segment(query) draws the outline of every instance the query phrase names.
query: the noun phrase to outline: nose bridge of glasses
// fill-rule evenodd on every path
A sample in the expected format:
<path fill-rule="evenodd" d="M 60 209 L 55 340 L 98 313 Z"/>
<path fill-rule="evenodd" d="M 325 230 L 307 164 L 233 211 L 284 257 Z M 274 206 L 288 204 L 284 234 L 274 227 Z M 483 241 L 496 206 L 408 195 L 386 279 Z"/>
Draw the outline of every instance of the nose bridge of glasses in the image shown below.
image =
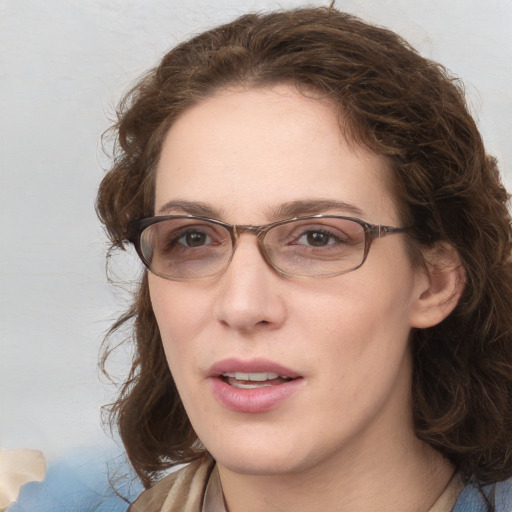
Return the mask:
<path fill-rule="evenodd" d="M 236 250 L 237 242 L 241 235 L 245 234 L 254 235 L 257 239 L 257 243 L 258 249 L 261 255 L 266 262 L 269 263 L 269 258 L 265 249 L 263 242 L 263 238 L 269 229 L 269 225 L 233 225 L 231 230 L 232 238 L 232 254 Z"/>
<path fill-rule="evenodd" d="M 266 226 L 248 225 L 233 225 L 233 231 L 234 239 L 236 240 L 243 234 L 251 234 L 259 238 L 263 232 L 264 234 Z"/>

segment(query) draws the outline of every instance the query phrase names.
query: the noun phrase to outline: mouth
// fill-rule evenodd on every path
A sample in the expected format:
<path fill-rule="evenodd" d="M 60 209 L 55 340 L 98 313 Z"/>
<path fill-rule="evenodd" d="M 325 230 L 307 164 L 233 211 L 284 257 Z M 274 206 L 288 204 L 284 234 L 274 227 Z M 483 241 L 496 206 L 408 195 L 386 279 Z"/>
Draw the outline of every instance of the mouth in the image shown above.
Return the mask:
<path fill-rule="evenodd" d="M 225 372 L 219 376 L 225 383 L 233 387 L 241 389 L 255 389 L 274 386 L 283 384 L 292 380 L 292 378 L 283 375 L 279 375 L 275 373 L 269 372 L 246 373 L 244 372 Z"/>
<path fill-rule="evenodd" d="M 239 413 L 262 413 L 277 409 L 288 402 L 303 386 L 305 380 L 303 375 L 272 361 L 261 359 L 254 359 L 247 361 L 236 359 L 229 359 L 216 363 L 209 371 L 210 383 L 214 395 L 223 407 Z"/>

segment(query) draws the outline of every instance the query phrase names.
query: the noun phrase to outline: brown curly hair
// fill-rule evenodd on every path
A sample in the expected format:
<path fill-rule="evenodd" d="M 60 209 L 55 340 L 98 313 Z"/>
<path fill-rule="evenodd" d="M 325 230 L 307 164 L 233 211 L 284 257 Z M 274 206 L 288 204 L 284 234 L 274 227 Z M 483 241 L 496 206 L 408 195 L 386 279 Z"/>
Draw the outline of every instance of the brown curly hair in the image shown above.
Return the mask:
<path fill-rule="evenodd" d="M 391 161 L 403 222 L 414 227 L 408 237 L 415 248 L 446 242 L 456 249 L 466 273 L 466 285 L 455 311 L 437 326 L 412 332 L 411 343 L 414 360 L 413 393 L 416 435 L 446 456 L 466 478 L 485 484 L 512 476 L 512 283 L 510 218 L 507 209 L 508 196 L 502 185 L 495 160 L 486 154 L 482 139 L 466 105 L 462 85 L 440 65 L 422 57 L 398 35 L 331 8 L 300 9 L 266 14 L 251 14 L 197 36 L 177 46 L 129 92 L 119 106 L 117 123 L 112 128 L 115 139 L 114 163 L 100 185 L 96 209 L 114 248 L 125 248 L 127 221 L 153 215 L 153 180 L 163 138 L 173 121 L 187 108 L 228 85 L 255 87 L 289 82 L 303 91 L 313 90 L 330 99 L 339 108 L 341 128 L 354 142 Z M 130 374 L 110 410 L 112 423 L 118 427 L 130 460 L 145 486 L 150 486 L 165 468 L 195 459 L 204 451 L 189 422 L 169 370 L 149 298 L 147 276 L 143 277 L 131 307 L 112 328 L 110 335 L 124 325 L 132 326 L 135 351 Z M 110 350 L 107 343 L 103 364 Z"/>

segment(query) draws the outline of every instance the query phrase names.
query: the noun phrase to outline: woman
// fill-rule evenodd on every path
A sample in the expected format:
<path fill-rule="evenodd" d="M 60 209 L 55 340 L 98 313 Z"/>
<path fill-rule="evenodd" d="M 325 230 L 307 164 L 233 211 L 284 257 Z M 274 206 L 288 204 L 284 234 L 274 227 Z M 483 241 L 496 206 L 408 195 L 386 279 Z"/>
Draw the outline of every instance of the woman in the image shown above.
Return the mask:
<path fill-rule="evenodd" d="M 509 478 L 512 473 L 512 383 L 510 230 L 507 199 L 494 159 L 486 155 L 480 135 L 465 106 L 462 89 L 441 66 L 423 58 L 394 33 L 370 25 L 329 7 L 246 16 L 196 37 L 172 50 L 130 93 L 121 106 L 116 127 L 117 155 L 99 190 L 97 209 L 115 248 L 132 242 L 147 269 L 130 310 L 113 326 L 113 332 L 133 320 L 135 352 L 131 373 L 111 411 L 132 463 L 148 490 L 131 506 L 131 511 L 389 511 L 512 510 Z M 191 463 L 157 483 L 164 470 L 181 463 Z"/>

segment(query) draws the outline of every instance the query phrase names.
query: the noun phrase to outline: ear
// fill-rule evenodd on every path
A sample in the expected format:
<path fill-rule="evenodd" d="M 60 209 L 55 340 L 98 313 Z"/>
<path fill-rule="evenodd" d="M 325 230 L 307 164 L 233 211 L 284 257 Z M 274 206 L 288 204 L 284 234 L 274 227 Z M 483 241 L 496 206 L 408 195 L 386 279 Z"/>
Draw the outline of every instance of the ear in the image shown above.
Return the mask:
<path fill-rule="evenodd" d="M 446 318 L 456 306 L 464 289 L 465 281 L 465 272 L 457 252 L 451 245 L 444 243 L 439 243 L 423 252 L 425 264 L 423 268 L 418 269 L 416 299 L 411 309 L 411 327 L 425 328 L 434 326 Z"/>

